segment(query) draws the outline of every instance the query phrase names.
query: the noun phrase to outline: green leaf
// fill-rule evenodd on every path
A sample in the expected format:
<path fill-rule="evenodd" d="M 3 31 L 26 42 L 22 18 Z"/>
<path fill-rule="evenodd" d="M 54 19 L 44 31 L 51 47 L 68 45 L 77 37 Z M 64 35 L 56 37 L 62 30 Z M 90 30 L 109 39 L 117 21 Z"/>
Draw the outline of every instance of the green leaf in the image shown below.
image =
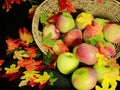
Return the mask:
<path fill-rule="evenodd" d="M 87 40 L 85 41 L 93 45 L 97 45 L 100 41 L 103 45 L 106 41 L 104 40 L 104 36 L 103 33 L 100 34 L 90 38 Z"/>
<path fill-rule="evenodd" d="M 48 14 L 44 12 L 45 13 L 40 14 L 40 22 L 43 24 L 47 25 L 48 24 L 47 20 L 48 18 Z"/>
<path fill-rule="evenodd" d="M 53 46 L 56 41 L 56 40 L 51 39 L 52 37 L 52 33 L 50 33 L 50 35 L 49 33 L 47 37 L 43 36 L 42 37 L 42 43 L 47 46 L 52 47 L 53 47 Z"/>
<path fill-rule="evenodd" d="M 49 80 L 50 81 L 50 85 L 54 85 L 54 83 L 57 79 L 56 77 L 55 79 L 53 72 L 50 72 L 49 75 L 51 76 Z"/>
<path fill-rule="evenodd" d="M 55 60 L 55 55 L 54 55 L 49 51 L 46 56 L 46 54 L 43 54 L 43 63 L 46 65 L 50 65 L 51 62 Z"/>

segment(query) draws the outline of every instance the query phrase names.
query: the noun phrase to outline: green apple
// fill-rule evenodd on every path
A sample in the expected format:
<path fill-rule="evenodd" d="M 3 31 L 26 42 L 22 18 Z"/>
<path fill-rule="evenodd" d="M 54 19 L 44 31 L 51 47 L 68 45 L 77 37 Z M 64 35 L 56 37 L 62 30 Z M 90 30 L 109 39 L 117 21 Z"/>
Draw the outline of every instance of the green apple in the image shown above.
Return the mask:
<path fill-rule="evenodd" d="M 97 82 L 97 79 L 96 72 L 94 71 L 95 70 L 90 67 L 80 67 L 82 68 L 78 68 L 75 72 L 74 71 L 71 78 L 72 84 L 77 90 L 92 90 L 95 86 Z"/>
<path fill-rule="evenodd" d="M 74 54 L 69 52 L 65 52 L 65 53 L 59 55 L 57 61 L 57 67 L 59 71 L 63 74 L 67 74 L 66 75 L 71 73 L 75 70 L 76 70 L 79 64 L 79 61 Z"/>

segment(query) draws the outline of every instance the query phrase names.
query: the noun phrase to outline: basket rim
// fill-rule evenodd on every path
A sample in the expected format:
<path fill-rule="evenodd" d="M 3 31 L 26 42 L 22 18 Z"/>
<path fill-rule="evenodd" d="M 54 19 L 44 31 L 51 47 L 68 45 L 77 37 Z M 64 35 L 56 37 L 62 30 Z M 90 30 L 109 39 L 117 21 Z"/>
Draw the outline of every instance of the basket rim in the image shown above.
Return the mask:
<path fill-rule="evenodd" d="M 58 0 L 45 0 L 36 8 L 32 22 L 32 33 L 35 41 L 41 51 L 45 54 L 47 54 L 48 50 L 49 49 L 46 49 L 44 45 L 41 44 L 42 40 L 40 38 L 42 34 L 43 33 L 39 30 L 38 25 L 40 17 L 39 16 L 41 12 L 46 11 L 47 11 L 48 7 L 49 9 L 49 4 L 51 6 L 57 3 L 58 5 Z M 102 1 L 107 2 L 108 1 L 113 3 L 117 5 L 119 8 L 118 9 L 120 13 L 120 1 L 114 0 L 104 0 Z M 78 2 L 77 1 L 83 2 L 87 1 L 85 2 L 90 1 L 95 2 L 98 0 L 68 0 L 70 1 L 74 1 Z M 45 9 L 44 6 L 47 4 L 48 5 Z M 120 22 L 120 18 L 118 18 L 118 22 Z M 55 1 L 53 2 L 51 4 L 51 1 Z M 59 10 L 58 8 L 57 10 Z"/>

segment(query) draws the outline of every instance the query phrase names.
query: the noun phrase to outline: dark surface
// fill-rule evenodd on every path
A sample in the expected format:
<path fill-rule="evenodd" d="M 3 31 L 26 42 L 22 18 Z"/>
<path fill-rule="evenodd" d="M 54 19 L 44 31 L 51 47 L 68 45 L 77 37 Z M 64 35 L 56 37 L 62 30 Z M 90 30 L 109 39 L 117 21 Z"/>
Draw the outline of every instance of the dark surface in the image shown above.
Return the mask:
<path fill-rule="evenodd" d="M 29 19 L 28 18 L 28 10 L 31 6 L 30 2 L 25 2 L 27 3 L 21 3 L 21 5 L 13 5 L 13 8 L 7 13 L 0 7 L 0 60 L 1 58 L 6 60 L 8 60 L 4 62 L 6 63 L 3 67 L 8 65 L 11 64 L 12 61 L 10 57 L 6 57 L 5 55 L 5 51 L 6 47 L 5 40 L 7 37 L 11 37 L 16 38 L 18 37 L 18 28 L 20 28 L 25 27 L 29 29 L 27 30 L 31 30 L 31 22 L 33 22 Z M 59 77 L 58 78 L 57 82 L 55 82 L 54 86 L 47 86 L 43 89 L 46 90 L 74 90 L 71 83 L 70 79 L 71 75 L 65 75 L 61 74 L 58 70 L 53 70 L 55 77 Z M 8 82 L 8 79 L 4 79 L 0 78 L 0 90 L 38 90 L 38 88 L 36 87 L 32 88 L 27 86 L 19 88 L 18 87 L 19 80 L 17 80 L 13 82 Z M 0 0 L 0 6 L 2 5 L 3 0 Z M 117 89 L 115 90 L 120 90 L 118 86 Z M 119 86 L 120 84 L 117 85 Z M 41 1 L 42 3 L 42 0 Z"/>

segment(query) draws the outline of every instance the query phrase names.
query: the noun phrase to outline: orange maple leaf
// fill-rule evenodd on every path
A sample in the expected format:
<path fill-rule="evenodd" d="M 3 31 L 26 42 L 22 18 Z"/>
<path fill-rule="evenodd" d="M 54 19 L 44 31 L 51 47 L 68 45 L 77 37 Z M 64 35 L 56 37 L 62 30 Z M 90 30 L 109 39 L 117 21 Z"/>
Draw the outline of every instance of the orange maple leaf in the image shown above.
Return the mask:
<path fill-rule="evenodd" d="M 28 53 L 30 57 L 31 58 L 35 58 L 36 56 L 36 51 L 39 49 L 33 46 L 31 47 L 26 47 L 24 48 Z"/>
<path fill-rule="evenodd" d="M 20 43 L 18 43 L 18 39 L 8 38 L 6 41 L 8 50 L 13 50 L 19 47 Z"/>

